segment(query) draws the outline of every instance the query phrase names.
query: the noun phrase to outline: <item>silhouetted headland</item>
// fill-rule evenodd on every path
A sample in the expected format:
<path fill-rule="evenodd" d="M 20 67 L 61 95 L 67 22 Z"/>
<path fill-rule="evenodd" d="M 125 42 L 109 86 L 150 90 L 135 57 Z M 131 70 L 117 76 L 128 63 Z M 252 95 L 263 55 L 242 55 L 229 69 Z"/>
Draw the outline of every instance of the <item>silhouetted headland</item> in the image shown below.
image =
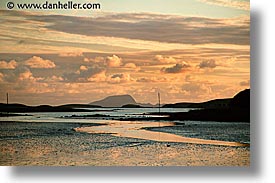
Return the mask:
<path fill-rule="evenodd" d="M 188 112 L 163 112 L 147 113 L 150 115 L 158 115 L 156 116 L 162 115 L 159 117 L 150 117 L 142 118 L 142 120 L 161 120 L 174 121 L 178 120 L 185 121 L 183 120 L 206 121 L 211 121 L 234 122 L 250 122 L 250 88 L 242 91 L 237 94 L 232 98 L 228 99 L 218 99 L 205 102 L 201 103 L 187 103 L 167 104 L 162 107 L 179 108 L 202 108 L 195 110 L 191 110 Z M 141 118 L 125 118 L 124 120 L 141 120 Z"/>

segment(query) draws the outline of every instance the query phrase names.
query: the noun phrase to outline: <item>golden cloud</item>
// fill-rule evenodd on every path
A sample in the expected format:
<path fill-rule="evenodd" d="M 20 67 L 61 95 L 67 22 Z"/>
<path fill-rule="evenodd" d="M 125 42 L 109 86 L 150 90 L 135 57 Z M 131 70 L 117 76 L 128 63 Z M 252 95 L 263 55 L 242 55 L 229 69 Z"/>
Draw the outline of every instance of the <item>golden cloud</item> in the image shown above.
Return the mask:
<path fill-rule="evenodd" d="M 122 59 L 116 55 L 112 55 L 114 56 L 110 56 L 106 58 L 107 66 L 110 67 L 117 67 L 121 66 L 122 62 Z"/>
<path fill-rule="evenodd" d="M 14 60 L 9 61 L 11 62 L 4 61 L 0 61 L 0 69 L 15 69 L 17 66 L 17 62 Z"/>
<path fill-rule="evenodd" d="M 42 58 L 37 56 L 34 56 L 29 59 L 25 61 L 25 65 L 29 66 L 31 68 L 54 68 L 56 67 L 55 63 L 49 60 L 45 59 Z"/>

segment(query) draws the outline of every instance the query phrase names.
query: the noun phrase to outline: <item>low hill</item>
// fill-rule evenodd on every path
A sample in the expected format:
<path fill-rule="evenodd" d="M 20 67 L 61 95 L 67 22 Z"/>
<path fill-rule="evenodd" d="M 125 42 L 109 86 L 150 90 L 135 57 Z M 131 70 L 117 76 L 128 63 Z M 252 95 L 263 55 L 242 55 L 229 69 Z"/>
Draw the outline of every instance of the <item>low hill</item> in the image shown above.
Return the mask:
<path fill-rule="evenodd" d="M 132 104 L 125 104 L 127 105 L 123 105 L 122 108 L 141 108 L 141 106 L 140 105 Z"/>

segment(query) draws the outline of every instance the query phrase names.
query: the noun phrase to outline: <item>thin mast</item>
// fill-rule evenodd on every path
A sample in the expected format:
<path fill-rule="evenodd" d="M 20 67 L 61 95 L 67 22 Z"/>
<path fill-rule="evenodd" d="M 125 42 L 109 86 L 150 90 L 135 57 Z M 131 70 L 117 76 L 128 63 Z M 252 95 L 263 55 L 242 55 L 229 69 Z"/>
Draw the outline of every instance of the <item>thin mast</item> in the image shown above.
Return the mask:
<path fill-rule="evenodd" d="M 7 93 L 6 92 L 7 104 L 9 104 L 9 94 Z"/>
<path fill-rule="evenodd" d="M 160 93 L 158 91 L 158 102 L 159 112 L 159 116 L 160 114 Z M 158 122 L 159 128 L 160 126 L 160 122 Z M 159 141 L 160 139 L 160 131 L 159 133 Z"/>
<path fill-rule="evenodd" d="M 158 91 L 158 102 L 159 112 L 160 114 L 160 93 Z"/>

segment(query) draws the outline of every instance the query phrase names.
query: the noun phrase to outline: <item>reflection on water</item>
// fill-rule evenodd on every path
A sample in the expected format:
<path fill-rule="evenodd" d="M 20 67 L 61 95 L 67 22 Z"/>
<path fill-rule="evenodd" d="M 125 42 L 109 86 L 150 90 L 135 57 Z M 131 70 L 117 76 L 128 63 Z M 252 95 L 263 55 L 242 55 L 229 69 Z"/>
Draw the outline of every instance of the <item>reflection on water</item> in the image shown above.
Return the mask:
<path fill-rule="evenodd" d="M 157 108 L 90 108 L 86 110 L 92 110 L 89 112 L 49 112 L 27 113 L 23 113 L 31 116 L 18 116 L 4 117 L 0 117 L 0 121 L 4 121 L 33 122 L 74 122 L 87 123 L 91 122 L 91 120 L 85 119 L 71 119 L 67 118 L 65 119 L 60 117 L 76 115 L 77 116 L 84 116 L 88 115 L 101 114 L 113 116 L 130 117 L 142 117 L 146 116 L 145 113 L 155 112 L 159 112 Z M 160 112 L 187 112 L 192 109 L 190 108 L 164 108 L 160 110 L 162 111 Z"/>
<path fill-rule="evenodd" d="M 164 142 L 180 142 L 184 143 L 203 144 L 213 145 L 234 146 L 247 146 L 246 144 L 242 144 L 237 142 L 230 142 L 214 140 L 209 140 L 194 138 L 190 138 L 179 136 L 174 134 L 159 132 L 157 132 L 149 131 L 142 128 L 155 127 L 157 127 L 174 126 L 175 124 L 171 122 L 138 122 L 126 121 L 122 122 L 118 121 L 111 121 L 106 123 L 104 123 L 104 125 L 99 126 L 87 127 L 75 128 L 76 131 L 81 132 L 91 133 L 98 134 L 103 134 L 105 133 L 110 134 L 115 136 L 124 137 L 143 139 Z"/>
<path fill-rule="evenodd" d="M 60 112 L 56 113 L 52 112 L 44 113 L 26 113 L 32 116 L 28 116 L 0 117 L 0 121 L 33 122 L 76 123 L 94 123 L 105 124 L 105 125 L 82 128 L 78 128 L 77 131 L 92 133 L 102 133 L 106 134 L 108 133 L 117 136 L 150 140 L 166 142 L 179 142 L 201 144 L 209 144 L 231 146 L 242 146 L 243 144 L 235 142 L 244 142 L 249 143 L 249 124 L 239 123 L 212 122 L 188 121 L 183 122 L 187 125 L 178 126 L 173 123 L 165 122 L 142 122 L 120 121 L 97 119 L 89 119 L 81 118 L 83 119 L 61 118 L 64 116 L 70 116 L 74 115 L 79 116 L 83 116 L 97 114 L 103 114 L 113 116 L 131 117 L 132 116 L 144 116 L 144 113 L 155 112 L 159 110 L 155 108 L 132 108 L 126 109 L 118 108 L 104 108 L 104 112 L 101 108 L 92 108 L 90 112 Z M 161 112 L 185 112 L 191 110 L 184 108 L 163 108 Z M 145 130 L 149 127 L 156 129 Z M 230 142 L 224 142 L 226 141 L 232 141 Z M 162 127 L 164 128 L 157 128 Z"/>
<path fill-rule="evenodd" d="M 62 118 L 60 117 L 73 115 L 80 116 L 99 114 L 104 114 L 114 116 L 123 116 L 127 115 L 140 116 L 147 112 L 157 112 L 157 108 L 129 109 L 109 109 L 109 111 L 72 112 L 54 113 L 28 113 L 33 116 L 0 117 L 0 158 L 0 165 L 41 165 L 66 166 L 70 165 L 109 166 L 132 166 L 136 165 L 141 166 L 249 166 L 250 162 L 250 156 L 249 147 L 236 148 L 233 146 L 244 146 L 240 142 L 249 143 L 250 128 L 248 123 L 224 122 L 192 121 L 177 121 L 177 123 L 167 122 L 139 121 L 125 121 L 101 120 L 83 117 L 82 119 Z M 163 109 L 162 112 L 181 111 L 187 111 L 190 109 Z M 20 123 L 10 123 L 10 121 L 16 121 Z M 19 122 L 35 122 L 28 124 Z M 211 145 L 199 145 L 201 144 L 213 144 Z M 79 132 L 72 131 L 74 129 Z"/>

